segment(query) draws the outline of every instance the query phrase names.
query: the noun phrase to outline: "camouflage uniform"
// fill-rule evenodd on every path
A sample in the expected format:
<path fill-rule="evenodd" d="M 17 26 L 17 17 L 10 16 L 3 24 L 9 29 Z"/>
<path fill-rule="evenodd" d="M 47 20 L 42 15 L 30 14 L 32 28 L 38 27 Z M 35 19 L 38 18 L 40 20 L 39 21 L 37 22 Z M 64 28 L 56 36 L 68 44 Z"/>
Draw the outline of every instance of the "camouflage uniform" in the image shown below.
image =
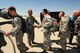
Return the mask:
<path fill-rule="evenodd" d="M 66 40 L 70 33 L 69 34 L 68 24 L 68 20 L 69 22 L 68 17 L 62 17 L 60 23 L 59 22 L 60 28 L 59 29 L 60 35 L 59 33 L 60 37 L 60 43 L 63 50 L 66 51 L 66 43 L 67 41 Z"/>
<path fill-rule="evenodd" d="M 32 16 L 28 16 L 26 19 L 27 28 L 29 29 L 31 33 L 28 34 L 28 38 L 29 40 L 28 41 L 31 46 L 31 42 L 34 42 L 34 36 L 35 38 L 34 34 L 35 36 L 34 27 L 34 23 L 38 24 L 39 26 L 39 22 Z"/>
<path fill-rule="evenodd" d="M 42 22 L 43 31 L 44 35 L 43 48 L 46 52 L 51 46 L 50 38 L 51 34 L 51 31 L 49 30 L 52 24 L 52 21 L 50 16 L 49 15 L 45 15 Z"/>
<path fill-rule="evenodd" d="M 77 44 L 80 48 L 80 15 L 75 22 L 76 28 L 76 32 L 78 33 L 77 38 Z"/>
<path fill-rule="evenodd" d="M 16 16 L 16 17 L 13 18 L 13 25 L 12 23 L 13 27 L 13 30 L 12 28 L 11 35 L 14 36 L 15 36 L 16 40 L 16 42 L 17 46 L 20 51 L 20 53 L 22 53 L 26 51 L 28 49 L 23 42 L 23 36 L 24 34 L 21 29 L 22 27 L 22 23 L 21 18 Z"/>

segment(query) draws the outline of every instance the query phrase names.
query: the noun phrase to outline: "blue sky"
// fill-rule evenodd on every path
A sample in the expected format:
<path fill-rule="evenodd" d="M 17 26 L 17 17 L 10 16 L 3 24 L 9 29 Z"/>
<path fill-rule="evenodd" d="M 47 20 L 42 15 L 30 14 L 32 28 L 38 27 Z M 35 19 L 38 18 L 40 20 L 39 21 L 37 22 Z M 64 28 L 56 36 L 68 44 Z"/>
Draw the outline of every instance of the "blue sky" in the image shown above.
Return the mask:
<path fill-rule="evenodd" d="M 71 15 L 71 13 L 72 11 L 78 9 L 76 10 L 80 10 L 80 0 L 0 0 L 0 8 L 5 8 L 6 6 L 6 8 L 10 6 L 12 6 L 16 7 L 18 14 L 25 15 L 27 15 L 27 11 L 30 7 L 33 11 L 33 15 L 35 16 L 36 15 L 40 15 L 40 13 L 42 10 L 42 9 L 46 8 L 51 11 L 63 11 L 67 14 L 65 15 Z"/>

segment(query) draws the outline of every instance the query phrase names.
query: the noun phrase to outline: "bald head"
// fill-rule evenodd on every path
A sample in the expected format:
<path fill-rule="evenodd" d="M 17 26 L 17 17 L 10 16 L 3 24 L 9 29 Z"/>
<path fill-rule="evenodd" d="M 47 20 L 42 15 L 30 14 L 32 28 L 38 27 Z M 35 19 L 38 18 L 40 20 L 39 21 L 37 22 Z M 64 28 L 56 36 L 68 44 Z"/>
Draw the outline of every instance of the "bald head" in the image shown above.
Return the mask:
<path fill-rule="evenodd" d="M 32 12 L 33 14 L 32 9 L 28 9 L 28 15 L 31 16 L 32 16 Z"/>
<path fill-rule="evenodd" d="M 75 17 L 78 17 L 79 16 L 79 12 L 80 11 L 77 10 L 73 11 L 72 15 Z"/>
<path fill-rule="evenodd" d="M 28 9 L 28 12 L 32 11 L 32 9 Z"/>

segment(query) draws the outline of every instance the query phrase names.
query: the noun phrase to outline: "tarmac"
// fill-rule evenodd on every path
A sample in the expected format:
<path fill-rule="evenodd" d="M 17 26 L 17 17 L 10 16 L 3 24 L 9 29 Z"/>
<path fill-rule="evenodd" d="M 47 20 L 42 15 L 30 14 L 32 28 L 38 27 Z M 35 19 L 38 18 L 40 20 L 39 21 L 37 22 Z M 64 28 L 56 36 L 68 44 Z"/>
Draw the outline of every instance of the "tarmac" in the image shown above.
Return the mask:
<path fill-rule="evenodd" d="M 40 53 L 44 50 L 42 49 L 43 43 L 43 37 L 44 39 L 43 32 L 42 33 L 41 28 L 37 29 L 39 28 L 35 28 L 35 40 L 34 41 L 38 44 L 34 44 L 33 47 L 30 47 L 28 43 L 28 40 L 27 35 L 28 37 L 27 33 L 24 34 L 23 41 L 26 45 L 28 48 L 29 46 L 29 50 L 25 51 L 28 53 Z M 60 41 L 60 37 L 58 37 L 58 32 L 55 32 L 55 36 L 54 37 L 53 32 L 51 36 L 51 41 L 52 51 L 46 51 L 49 53 L 61 53 L 61 49 L 62 49 L 59 42 Z M 72 45 L 67 44 L 67 48 L 67 53 L 80 53 L 79 50 L 80 52 L 80 48 L 77 48 L 76 41 L 76 36 L 74 36 L 73 43 Z M 7 45 L 1 48 L 4 52 L 5 53 L 14 53 L 12 44 L 8 38 L 8 37 L 5 36 L 5 39 L 7 43 Z M 6 32 L 10 32 L 12 28 L 12 25 L 8 24 L 7 24 L 0 26 L 1 29 Z M 11 36 L 12 39 L 15 45 L 16 49 L 16 53 L 20 53 L 18 49 L 17 50 L 16 41 L 15 37 L 13 37 Z M 5 19 L 1 18 L 0 17 L 0 22 L 5 21 Z M 36 18 L 40 23 L 39 18 L 39 17 L 36 17 Z M 67 43 L 68 43 L 69 40 L 67 38 Z"/>

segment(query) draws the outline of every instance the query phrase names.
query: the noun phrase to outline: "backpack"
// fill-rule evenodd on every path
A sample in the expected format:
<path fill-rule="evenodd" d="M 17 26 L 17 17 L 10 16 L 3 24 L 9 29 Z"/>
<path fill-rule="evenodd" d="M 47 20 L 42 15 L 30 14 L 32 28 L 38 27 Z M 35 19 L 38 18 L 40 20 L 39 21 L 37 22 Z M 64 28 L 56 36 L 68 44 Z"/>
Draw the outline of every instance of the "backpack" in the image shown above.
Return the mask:
<path fill-rule="evenodd" d="M 21 29 L 23 33 L 30 33 L 30 31 L 27 27 L 27 24 L 24 18 L 21 18 L 23 17 L 18 15 L 17 17 L 19 17 L 21 19 L 22 23 L 22 28 Z"/>
<path fill-rule="evenodd" d="M 4 35 L 1 31 L 0 33 L 0 47 L 8 45 L 7 44 L 7 43 L 4 38 Z"/>

